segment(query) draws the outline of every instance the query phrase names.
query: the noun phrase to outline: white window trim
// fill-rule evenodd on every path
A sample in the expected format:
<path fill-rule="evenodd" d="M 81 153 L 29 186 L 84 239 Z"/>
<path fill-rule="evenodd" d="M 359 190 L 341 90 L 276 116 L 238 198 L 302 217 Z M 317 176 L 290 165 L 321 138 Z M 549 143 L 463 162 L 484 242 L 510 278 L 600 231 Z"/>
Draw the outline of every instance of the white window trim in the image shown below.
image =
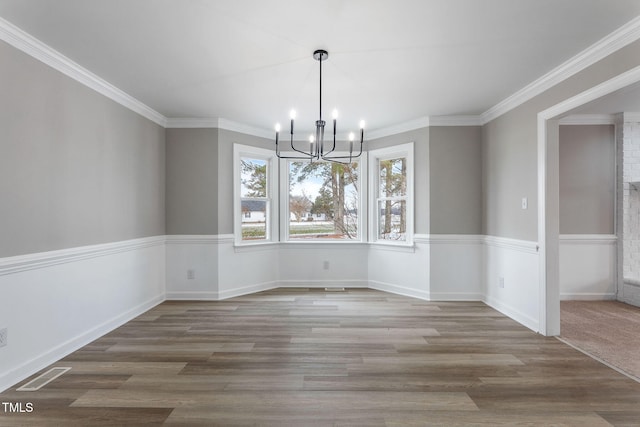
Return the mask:
<path fill-rule="evenodd" d="M 234 189 L 233 194 L 234 230 L 235 246 L 250 246 L 272 244 L 278 242 L 278 169 L 279 165 L 274 151 L 235 143 L 234 147 L 233 170 L 234 176 L 233 181 Z M 242 241 L 242 234 L 241 186 L 241 175 L 240 162 L 242 157 L 246 157 L 263 160 L 267 161 L 267 178 L 268 182 L 267 191 L 267 220 L 266 239 L 260 240 Z"/>
<path fill-rule="evenodd" d="M 302 159 L 280 159 L 280 241 L 283 243 L 299 245 L 302 244 L 311 244 L 315 245 L 332 244 L 346 245 L 353 244 L 361 244 L 367 242 L 368 219 L 367 206 L 368 182 L 367 176 L 368 164 L 368 158 L 367 153 L 363 151 L 362 155 L 354 160 L 358 162 L 359 166 L 359 179 L 358 216 L 358 225 L 359 239 L 343 240 L 320 239 L 314 240 L 290 240 L 289 235 L 289 174 L 290 162 L 297 161 L 309 161 Z M 284 156 L 296 156 L 300 153 L 290 152 L 280 152 Z M 348 152 L 336 152 L 335 155 L 348 155 Z"/>
<path fill-rule="evenodd" d="M 368 183 L 369 181 L 369 242 L 373 244 L 395 246 L 413 246 L 414 222 L 414 142 L 368 151 L 370 156 Z M 406 156 L 407 160 L 407 185 L 406 228 L 406 241 L 397 241 L 378 239 L 379 220 L 376 201 L 378 197 L 379 183 L 379 177 L 378 166 L 380 161 L 392 159 Z"/>

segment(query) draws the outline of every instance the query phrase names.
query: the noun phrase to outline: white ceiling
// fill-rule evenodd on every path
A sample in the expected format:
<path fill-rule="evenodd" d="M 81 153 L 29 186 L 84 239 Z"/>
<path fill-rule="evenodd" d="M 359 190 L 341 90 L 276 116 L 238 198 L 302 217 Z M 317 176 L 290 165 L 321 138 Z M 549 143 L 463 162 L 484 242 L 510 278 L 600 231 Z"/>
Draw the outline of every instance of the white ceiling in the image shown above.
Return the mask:
<path fill-rule="evenodd" d="M 318 62 L 311 57 L 316 48 L 328 49 L 330 57 L 323 65 L 323 114 L 327 119 L 335 106 L 340 112 L 339 127 L 344 131 L 357 127 L 358 120 L 365 119 L 369 129 L 386 128 L 425 116 L 478 115 L 576 55 L 640 14 L 640 0 L 371 0 L 119 0 L 0 0 L 0 16 L 168 118 L 222 118 L 264 129 L 272 129 L 275 122 L 287 123 L 289 110 L 296 107 L 300 129 L 309 130 L 318 116 Z"/>

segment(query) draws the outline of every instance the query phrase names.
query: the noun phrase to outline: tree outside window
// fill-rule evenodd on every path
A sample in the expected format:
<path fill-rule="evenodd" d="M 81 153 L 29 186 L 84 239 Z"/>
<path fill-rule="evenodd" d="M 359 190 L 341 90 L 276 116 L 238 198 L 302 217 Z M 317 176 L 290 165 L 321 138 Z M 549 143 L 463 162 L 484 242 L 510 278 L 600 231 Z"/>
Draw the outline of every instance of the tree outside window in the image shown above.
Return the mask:
<path fill-rule="evenodd" d="M 264 240 L 268 238 L 268 203 L 269 205 L 267 186 L 267 160 L 242 157 L 240 161 L 241 167 L 241 190 L 240 188 L 242 220 L 241 222 L 242 232 L 242 240 Z"/>
<path fill-rule="evenodd" d="M 379 161 L 379 193 L 378 202 L 379 222 L 378 239 L 387 240 L 398 240 L 402 241 L 406 240 L 406 230 L 407 190 L 407 158 L 398 158 Z"/>
<path fill-rule="evenodd" d="M 370 241 L 383 244 L 402 245 L 413 245 L 413 143 L 408 143 L 369 151 L 371 166 L 369 170 L 370 192 Z"/>
<path fill-rule="evenodd" d="M 356 240 L 360 238 L 359 229 L 359 163 L 343 164 L 323 162 L 293 161 L 288 163 L 289 167 L 289 209 L 288 234 L 290 240 L 307 239 Z"/>

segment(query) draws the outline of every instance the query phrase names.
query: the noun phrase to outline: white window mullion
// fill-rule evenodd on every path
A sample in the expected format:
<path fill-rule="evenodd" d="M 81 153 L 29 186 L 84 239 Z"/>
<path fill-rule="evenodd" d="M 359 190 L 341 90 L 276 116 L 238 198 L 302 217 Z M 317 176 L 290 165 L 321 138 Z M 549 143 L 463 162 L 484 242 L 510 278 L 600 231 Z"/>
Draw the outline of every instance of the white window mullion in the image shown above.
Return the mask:
<path fill-rule="evenodd" d="M 238 144 L 234 144 L 234 225 L 235 245 L 270 243 L 277 239 L 277 226 L 278 204 L 273 201 L 278 196 L 277 177 L 277 167 L 276 156 L 272 151 Z M 243 167 L 243 161 L 245 167 L 254 168 L 252 174 Z"/>
<path fill-rule="evenodd" d="M 377 150 L 370 150 L 369 155 L 371 163 L 369 173 L 371 206 L 370 211 L 370 224 L 369 233 L 371 242 L 398 245 L 413 245 L 413 143 L 409 143 Z M 383 162 L 385 162 L 385 171 L 389 173 L 388 180 L 397 180 L 393 186 L 394 181 L 389 182 L 389 187 L 383 188 L 384 180 L 382 176 L 383 170 Z M 397 192 L 400 194 L 384 194 L 389 192 Z M 398 162 L 401 166 L 399 170 L 397 168 Z"/>

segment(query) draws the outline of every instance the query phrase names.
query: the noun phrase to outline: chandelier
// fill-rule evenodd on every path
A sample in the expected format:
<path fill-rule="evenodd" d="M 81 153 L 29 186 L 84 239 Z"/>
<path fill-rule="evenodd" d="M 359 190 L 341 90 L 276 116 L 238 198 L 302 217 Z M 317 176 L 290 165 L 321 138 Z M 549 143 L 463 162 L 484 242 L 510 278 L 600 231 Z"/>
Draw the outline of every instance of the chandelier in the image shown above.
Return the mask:
<path fill-rule="evenodd" d="M 294 142 L 294 122 L 296 115 L 295 109 L 290 112 L 290 141 L 291 149 L 300 154 L 294 155 L 281 155 L 279 145 L 279 135 L 281 128 L 279 122 L 275 126 L 276 136 L 275 140 L 276 154 L 278 158 L 291 159 L 309 159 L 311 162 L 321 160 L 339 163 L 348 164 L 352 162 L 352 160 L 361 156 L 362 152 L 364 136 L 364 121 L 360 121 L 360 141 L 359 146 L 354 153 L 354 140 L 355 136 L 353 132 L 349 132 L 349 149 L 348 154 L 336 152 L 336 138 L 337 120 L 338 112 L 334 109 L 332 114 L 333 124 L 333 129 L 332 142 L 325 147 L 324 140 L 325 126 L 326 122 L 322 119 L 322 62 L 328 59 L 328 52 L 322 49 L 314 51 L 313 56 L 319 63 L 319 117 L 315 124 L 315 135 L 310 135 L 309 140 L 308 151 L 300 147 L 298 141 L 298 148 Z"/>

